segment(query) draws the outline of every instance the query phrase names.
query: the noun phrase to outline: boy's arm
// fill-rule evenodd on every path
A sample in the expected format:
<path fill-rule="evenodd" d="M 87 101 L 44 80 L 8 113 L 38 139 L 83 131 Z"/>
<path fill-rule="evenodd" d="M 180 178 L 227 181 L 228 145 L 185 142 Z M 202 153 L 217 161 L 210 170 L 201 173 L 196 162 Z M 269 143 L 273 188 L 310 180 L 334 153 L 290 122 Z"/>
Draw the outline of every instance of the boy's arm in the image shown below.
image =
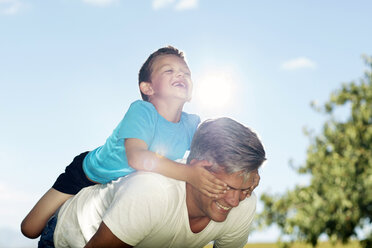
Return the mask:
<path fill-rule="evenodd" d="M 188 182 L 201 191 L 201 192 L 210 197 L 218 197 L 218 194 L 223 194 L 226 190 L 227 186 L 224 182 L 218 179 L 204 168 L 206 166 L 210 166 L 209 162 L 205 161 L 199 161 L 193 166 L 185 166 L 185 165 L 166 158 L 148 150 L 147 144 L 143 140 L 132 138 L 125 139 L 125 147 L 128 163 L 133 168 L 137 170 L 155 172 L 174 179 Z"/>

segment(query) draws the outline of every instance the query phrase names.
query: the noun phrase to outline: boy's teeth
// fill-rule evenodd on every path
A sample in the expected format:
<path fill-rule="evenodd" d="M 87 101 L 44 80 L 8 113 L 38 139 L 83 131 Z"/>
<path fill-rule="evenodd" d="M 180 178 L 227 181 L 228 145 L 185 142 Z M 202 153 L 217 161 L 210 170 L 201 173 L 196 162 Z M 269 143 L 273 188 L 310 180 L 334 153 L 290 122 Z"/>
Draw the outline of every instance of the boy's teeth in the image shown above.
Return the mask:
<path fill-rule="evenodd" d="M 172 85 L 177 86 L 185 87 L 185 84 L 183 83 L 175 83 Z"/>

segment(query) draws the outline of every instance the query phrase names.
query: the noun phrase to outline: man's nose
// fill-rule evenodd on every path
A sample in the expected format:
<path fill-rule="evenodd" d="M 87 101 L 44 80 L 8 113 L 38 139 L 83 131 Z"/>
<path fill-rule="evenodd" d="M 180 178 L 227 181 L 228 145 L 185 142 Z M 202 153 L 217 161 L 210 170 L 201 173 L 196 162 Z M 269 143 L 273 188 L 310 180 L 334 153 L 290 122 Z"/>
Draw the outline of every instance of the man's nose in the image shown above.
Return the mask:
<path fill-rule="evenodd" d="M 239 198 L 240 194 L 239 190 L 228 190 L 226 193 L 225 200 L 230 206 L 234 207 L 238 206 L 240 201 Z"/>

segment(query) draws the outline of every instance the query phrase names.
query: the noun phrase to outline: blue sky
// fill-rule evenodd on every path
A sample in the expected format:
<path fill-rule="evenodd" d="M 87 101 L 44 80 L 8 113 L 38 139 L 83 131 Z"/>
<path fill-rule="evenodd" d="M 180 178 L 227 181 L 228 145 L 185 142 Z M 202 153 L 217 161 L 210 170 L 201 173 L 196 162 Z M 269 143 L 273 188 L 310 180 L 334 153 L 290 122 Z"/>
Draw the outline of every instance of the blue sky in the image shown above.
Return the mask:
<path fill-rule="evenodd" d="M 149 54 L 162 46 L 173 45 L 185 51 L 195 85 L 193 101 L 185 106 L 185 111 L 198 114 L 204 119 L 222 116 L 229 116 L 256 130 L 265 145 L 268 161 L 261 170 L 261 182 L 256 192 L 259 196 L 262 192 L 281 193 L 297 184 L 308 183 L 308 177 L 299 177 L 290 169 L 288 161 L 292 159 L 296 165 L 304 163 L 308 141 L 301 130 L 306 126 L 318 133 L 325 117 L 313 111 L 309 102 L 324 103 L 331 92 L 340 87 L 342 83 L 361 78 L 365 69 L 361 54 L 372 55 L 371 1 L 293 1 L 151 0 L 142 1 L 106 0 L 62 0 L 48 1 L 0 0 L 0 169 L 0 228 L 18 231 L 19 224 L 25 215 L 75 155 L 103 144 L 125 113 L 130 103 L 140 97 L 137 85 L 138 70 Z M 250 242 L 273 241 L 278 237 L 278 230 L 274 227 L 251 234 Z M 36 244 L 17 235 L 10 245 Z M 5 236 L 0 236 L 0 244 L 4 243 Z"/>

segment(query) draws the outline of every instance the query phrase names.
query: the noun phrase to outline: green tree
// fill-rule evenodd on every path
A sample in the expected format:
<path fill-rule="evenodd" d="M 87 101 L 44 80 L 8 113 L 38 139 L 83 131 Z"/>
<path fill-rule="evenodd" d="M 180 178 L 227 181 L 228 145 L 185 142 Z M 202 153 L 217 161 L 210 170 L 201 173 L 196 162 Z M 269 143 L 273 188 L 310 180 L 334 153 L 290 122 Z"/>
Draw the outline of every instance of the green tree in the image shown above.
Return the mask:
<path fill-rule="evenodd" d="M 289 236 L 293 240 L 304 241 L 311 244 L 315 247 L 321 234 L 326 234 L 333 242 L 338 241 L 347 242 L 351 237 L 356 236 L 356 227 L 372 226 L 372 57 L 364 56 L 368 69 L 358 83 L 354 82 L 343 84 L 342 88 L 331 94 L 329 101 L 316 111 L 324 112 L 327 118 L 320 134 L 314 136 L 309 132 L 305 132 L 311 141 L 307 151 L 307 158 L 303 165 L 296 169 L 298 173 L 310 175 L 310 184 L 305 186 L 298 186 L 281 195 L 262 194 L 261 199 L 264 204 L 264 210 L 259 216 L 259 222 L 263 225 L 269 225 L 276 223 L 284 234 Z M 342 121 L 335 119 L 335 111 L 338 107 L 349 112 L 347 120 Z M 363 247 L 372 247 L 372 232 L 369 232 L 365 240 L 360 241 Z"/>

